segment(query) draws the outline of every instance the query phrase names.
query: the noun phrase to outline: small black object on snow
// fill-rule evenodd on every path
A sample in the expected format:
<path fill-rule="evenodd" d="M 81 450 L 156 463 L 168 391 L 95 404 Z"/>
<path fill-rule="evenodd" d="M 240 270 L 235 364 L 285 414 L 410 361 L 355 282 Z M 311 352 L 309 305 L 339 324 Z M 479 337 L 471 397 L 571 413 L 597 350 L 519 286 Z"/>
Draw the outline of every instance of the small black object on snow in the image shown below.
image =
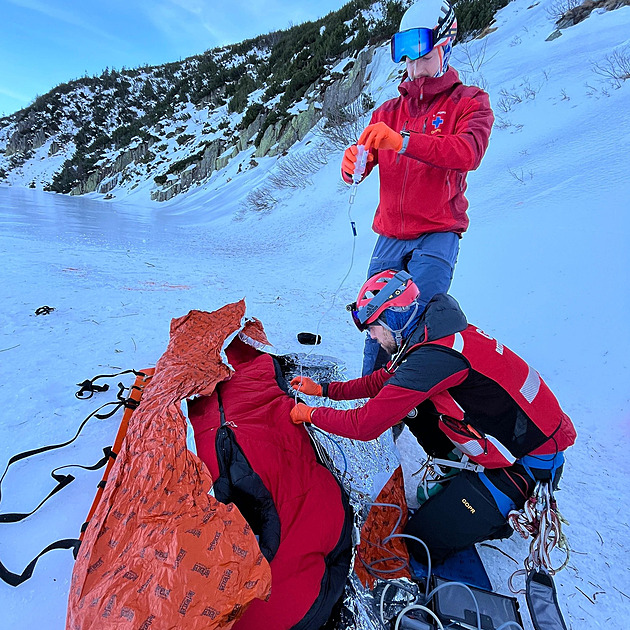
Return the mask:
<path fill-rule="evenodd" d="M 44 306 L 40 307 L 35 310 L 35 315 L 47 315 L 54 311 L 55 309 L 54 307 Z"/>
<path fill-rule="evenodd" d="M 316 335 L 312 333 L 306 332 L 302 332 L 297 334 L 297 339 L 300 344 L 305 345 L 317 345 L 321 343 L 321 335 Z"/>

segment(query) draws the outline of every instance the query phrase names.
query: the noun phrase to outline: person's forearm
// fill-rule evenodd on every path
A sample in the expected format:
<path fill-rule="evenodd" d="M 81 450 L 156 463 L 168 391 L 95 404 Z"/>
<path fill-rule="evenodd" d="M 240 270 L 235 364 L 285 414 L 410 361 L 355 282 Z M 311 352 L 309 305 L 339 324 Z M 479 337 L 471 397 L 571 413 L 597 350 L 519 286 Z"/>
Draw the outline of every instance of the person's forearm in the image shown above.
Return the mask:
<path fill-rule="evenodd" d="M 342 382 L 333 382 L 323 386 L 323 395 L 328 397 L 333 400 L 354 400 L 362 398 L 374 398 L 382 388 L 384 384 L 392 375 L 381 369 L 369 375 L 348 381 Z"/>
<path fill-rule="evenodd" d="M 338 410 L 326 407 L 316 407 L 312 414 L 311 420 L 314 425 L 326 431 L 340 436 L 363 441 L 371 440 L 376 438 L 388 429 L 401 421 L 409 412 L 427 398 L 426 393 L 394 386 L 386 386 L 378 397 L 369 400 L 364 406 L 350 410 Z"/>
<path fill-rule="evenodd" d="M 488 145 L 494 117 L 491 109 L 482 103 L 477 109 L 471 108 L 457 121 L 455 132 L 451 134 L 439 135 L 426 134 L 412 131 L 401 155 L 422 161 L 435 167 L 466 172 L 476 169 L 480 164 Z"/>

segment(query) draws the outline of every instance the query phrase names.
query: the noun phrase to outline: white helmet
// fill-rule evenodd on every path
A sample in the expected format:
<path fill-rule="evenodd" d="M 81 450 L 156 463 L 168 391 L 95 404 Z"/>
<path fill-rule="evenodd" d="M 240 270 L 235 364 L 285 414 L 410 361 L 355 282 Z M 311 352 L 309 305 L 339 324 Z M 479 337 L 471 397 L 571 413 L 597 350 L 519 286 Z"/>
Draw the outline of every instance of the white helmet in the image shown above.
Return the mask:
<path fill-rule="evenodd" d="M 419 29 L 432 31 L 432 37 L 429 38 L 431 47 L 425 52 L 421 49 L 416 57 L 425 55 L 434 48 L 439 48 L 441 59 L 441 71 L 435 76 L 441 76 L 448 68 L 448 60 L 457 34 L 457 22 L 454 10 L 447 0 L 418 0 L 407 9 L 403 16 L 400 24 L 399 33 Z M 395 56 L 394 51 L 394 40 L 396 34 L 392 40 L 392 57 L 396 62 L 400 60 L 400 52 Z"/>

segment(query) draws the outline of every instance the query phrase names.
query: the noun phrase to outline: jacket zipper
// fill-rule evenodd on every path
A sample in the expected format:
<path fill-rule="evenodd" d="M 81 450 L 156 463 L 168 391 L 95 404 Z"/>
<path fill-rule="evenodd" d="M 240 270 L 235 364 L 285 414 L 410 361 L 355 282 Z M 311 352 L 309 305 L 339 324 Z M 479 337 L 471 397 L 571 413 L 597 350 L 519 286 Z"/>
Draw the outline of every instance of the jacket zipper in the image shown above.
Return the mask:
<path fill-rule="evenodd" d="M 404 219 L 403 202 L 406 185 L 408 174 L 409 164 L 409 160 L 405 160 L 405 170 L 400 198 L 399 207 L 401 226 L 401 233 L 405 234 L 404 233 L 404 226 L 405 222 Z M 405 131 L 409 121 L 408 120 L 403 123 L 402 131 Z M 397 157 L 400 159 L 400 156 Z"/>
<path fill-rule="evenodd" d="M 409 162 L 405 161 L 405 171 L 403 179 L 402 187 L 399 204 L 400 221 L 401 227 L 401 232 L 404 233 L 405 229 L 405 224 L 403 206 L 403 201 L 406 187 L 406 183 L 408 178 Z M 423 134 L 426 133 L 427 118 L 425 115 L 422 131 Z M 422 87 L 419 99 L 422 104 L 424 96 L 424 91 Z M 409 121 L 407 119 L 404 123 L 401 131 L 405 131 Z M 400 157 L 398 155 L 397 164 Z M 419 109 L 422 111 L 422 105 Z"/>

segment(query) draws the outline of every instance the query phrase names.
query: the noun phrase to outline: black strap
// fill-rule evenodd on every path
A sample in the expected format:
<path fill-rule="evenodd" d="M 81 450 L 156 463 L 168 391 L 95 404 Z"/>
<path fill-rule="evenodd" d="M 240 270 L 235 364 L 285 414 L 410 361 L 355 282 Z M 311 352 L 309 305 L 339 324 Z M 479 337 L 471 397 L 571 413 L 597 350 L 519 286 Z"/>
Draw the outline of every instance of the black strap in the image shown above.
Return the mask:
<path fill-rule="evenodd" d="M 92 417 L 103 418 L 109 417 L 113 413 L 119 409 L 122 404 L 118 401 L 111 401 L 103 405 L 91 413 L 83 420 L 74 436 L 70 440 L 57 444 L 44 446 L 17 454 L 10 458 L 0 479 L 0 502 L 2 497 L 1 486 L 4 479 L 11 465 L 17 462 L 32 456 L 67 446 L 76 440 L 84 427 Z M 115 404 L 115 411 L 109 414 L 97 414 L 104 408 Z M 67 485 L 68 481 L 63 485 Z M 52 494 L 59 490 L 55 490 Z"/>
<path fill-rule="evenodd" d="M 28 513 L 10 513 L 0 514 L 0 523 L 13 523 L 21 521 L 35 513 L 48 499 L 68 485 L 76 478 L 71 474 L 66 475 L 58 474 L 58 471 L 64 468 L 80 468 L 86 470 L 97 470 L 105 466 L 110 457 L 115 457 L 110 446 L 103 449 L 104 456 L 97 462 L 91 466 L 75 465 L 68 465 L 56 468 L 51 473 L 51 477 L 58 483 L 45 498 L 40 502 L 38 506 Z"/>
<path fill-rule="evenodd" d="M 80 388 L 80 390 L 74 394 L 79 399 L 86 399 L 91 398 L 94 392 L 103 392 L 109 390 L 109 385 L 107 384 L 102 385 L 102 386 L 94 384 L 93 381 L 86 380 L 81 383 L 77 384 Z M 89 395 L 84 395 L 87 393 Z"/>
<path fill-rule="evenodd" d="M 114 374 L 108 374 L 98 375 L 90 379 L 85 380 L 77 385 L 80 389 L 75 394 L 76 397 L 80 399 L 88 399 L 92 397 L 95 392 L 103 392 L 109 390 L 109 385 L 106 384 L 102 385 L 96 385 L 94 381 L 104 378 L 114 378 L 126 374 L 132 373 L 137 376 L 141 375 L 146 376 L 144 373 L 132 369 L 127 370 Z"/>
<path fill-rule="evenodd" d="M 87 423 L 91 418 L 106 419 L 115 414 L 121 407 L 135 409 L 139 403 L 131 398 L 127 398 L 123 395 L 126 389 L 120 382 L 117 400 L 105 403 L 88 415 L 81 423 L 74 436 L 67 441 L 57 444 L 49 445 L 26 451 L 13 456 L 9 460 L 0 478 L 0 502 L 2 498 L 1 488 L 2 483 L 11 465 L 29 457 L 67 446 L 76 440 Z M 57 471 L 72 467 L 81 468 L 85 470 L 96 470 L 106 465 L 108 459 L 117 457 L 110 446 L 103 449 L 104 456 L 96 463 L 90 466 L 76 465 L 67 465 L 56 468 L 51 473 L 51 477 L 58 483 L 35 509 L 27 513 L 12 513 L 0 514 L 0 523 L 14 523 L 25 519 L 34 513 L 50 498 L 72 482 L 76 478 L 69 474 L 61 474 Z M 72 549 L 75 560 L 76 559 L 80 543 L 80 539 L 63 539 L 50 544 L 33 560 L 29 564 L 21 574 L 11 573 L 0 561 L 0 579 L 12 586 L 18 586 L 31 577 L 38 559 L 45 554 L 55 549 Z M 78 385 L 81 389 L 76 393 L 77 398 L 90 398 L 95 391 L 105 391 L 109 389 L 108 385 L 95 385 L 94 381 L 100 378 L 110 378 L 125 374 L 132 373 L 138 376 L 147 376 L 143 373 L 133 370 L 127 370 L 113 375 L 99 375 L 90 380 L 85 381 Z M 110 411 L 103 413 L 98 413 L 108 407 L 113 407 Z M 85 392 L 90 394 L 84 397 Z"/>
<path fill-rule="evenodd" d="M 63 539 L 54 542 L 49 545 L 36 556 L 28 565 L 21 574 L 14 573 L 10 571 L 0 562 L 0 579 L 12 586 L 17 587 L 31 577 L 39 558 L 50 551 L 57 549 L 72 549 L 75 560 L 78 554 L 79 547 L 82 542 L 78 539 Z"/>
<path fill-rule="evenodd" d="M 49 445 L 26 451 L 15 455 L 10 458 L 0 478 L 0 503 L 2 498 L 2 483 L 11 465 L 17 462 L 32 456 L 68 446 L 76 440 L 87 423 L 93 417 L 100 419 L 107 419 L 116 413 L 121 407 L 135 409 L 139 403 L 131 398 L 126 398 L 123 394 L 126 389 L 122 383 L 118 383 L 119 389 L 116 401 L 111 401 L 104 404 L 89 414 L 81 423 L 74 436 L 70 439 L 64 442 L 57 444 Z M 58 485 L 36 509 L 36 510 L 51 496 L 70 483 L 75 478 L 70 475 L 55 475 L 56 471 L 65 467 L 60 467 L 50 474 L 57 481 Z M 101 378 L 118 376 L 122 374 L 132 373 L 136 375 L 144 375 L 144 373 L 131 369 L 112 375 L 100 375 L 93 378 L 92 381 Z M 108 407 L 114 407 L 106 413 L 98 413 Z M 89 471 L 97 468 L 88 467 Z M 11 521 L 2 521 L 0 518 L 0 522 L 13 522 Z M 102 464 L 96 466 L 100 467 Z"/>

